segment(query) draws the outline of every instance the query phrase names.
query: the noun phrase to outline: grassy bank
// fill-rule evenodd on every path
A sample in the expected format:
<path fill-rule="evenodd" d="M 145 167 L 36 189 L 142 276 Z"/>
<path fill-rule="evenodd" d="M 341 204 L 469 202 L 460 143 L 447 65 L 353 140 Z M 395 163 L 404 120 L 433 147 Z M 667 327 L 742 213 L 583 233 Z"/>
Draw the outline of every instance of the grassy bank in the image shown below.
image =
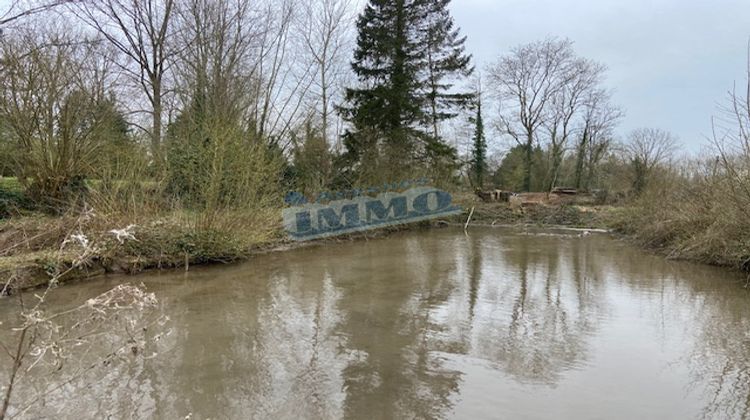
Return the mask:
<path fill-rule="evenodd" d="M 46 284 L 51 277 L 64 281 L 95 276 L 105 273 L 135 273 L 151 269 L 183 268 L 198 264 L 231 263 L 273 249 L 290 249 L 298 246 L 386 235 L 391 231 L 415 228 L 414 224 L 305 243 L 292 242 L 283 231 L 279 209 L 267 206 L 230 210 L 194 211 L 177 208 L 164 212 L 164 203 L 153 204 L 146 199 L 129 207 L 119 200 L 113 208 L 112 201 L 100 199 L 94 193 L 91 198 L 94 207 L 55 216 L 31 212 L 0 220 L 0 291 L 8 281 L 12 288 L 25 288 Z M 485 202 L 468 192 L 453 192 L 454 202 L 464 209 L 463 213 L 446 220 L 415 224 L 420 227 L 447 223 L 463 225 L 471 212 L 470 225 L 509 226 L 566 227 L 613 230 L 632 238 L 637 244 L 673 258 L 733 267 L 747 270 L 750 262 L 750 224 L 737 195 L 730 195 L 715 185 L 687 184 L 675 181 L 653 186 L 637 200 L 625 206 L 593 205 L 589 203 L 541 204 L 517 206 L 502 202 Z"/>
<path fill-rule="evenodd" d="M 56 216 L 36 214 L 0 219 L 0 280 L 12 279 L 14 287 L 26 288 L 44 284 L 57 273 L 65 273 L 59 281 L 89 277 L 107 273 L 135 273 L 150 269 L 181 268 L 197 264 L 228 263 L 244 259 L 271 249 L 287 249 L 303 245 L 288 239 L 281 225 L 280 209 L 254 209 L 250 211 L 193 212 L 182 210 L 168 212 L 148 211 L 148 204 L 142 204 L 138 211 L 127 212 L 122 209 L 106 211 L 105 206 L 95 207 L 87 213 Z M 536 206 L 515 210 L 506 203 L 485 203 L 469 193 L 455 193 L 455 202 L 464 209 L 464 213 L 442 222 L 462 224 L 466 222 L 470 209 L 474 208 L 470 224 L 558 226 L 597 228 L 606 227 L 611 208 L 586 206 Z M 382 236 L 394 231 L 432 225 L 429 223 L 417 223 L 313 242 L 318 243 Z M 80 263 L 82 254 L 86 255 L 85 264 Z M 85 238 L 85 247 L 77 238 Z"/>
<path fill-rule="evenodd" d="M 181 211 L 152 217 L 118 221 L 106 216 L 102 217 L 95 214 L 52 216 L 37 215 L 11 218 L 0 222 L 0 280 L 13 282 L 11 287 L 22 288 L 43 284 L 58 273 L 65 273 L 60 281 L 97 275 L 107 272 L 134 273 L 153 268 L 168 268 L 187 265 L 237 261 L 257 251 L 283 242 L 279 224 L 267 223 L 272 217 L 264 212 L 212 215 L 212 220 L 207 223 L 205 214 L 193 214 Z"/>

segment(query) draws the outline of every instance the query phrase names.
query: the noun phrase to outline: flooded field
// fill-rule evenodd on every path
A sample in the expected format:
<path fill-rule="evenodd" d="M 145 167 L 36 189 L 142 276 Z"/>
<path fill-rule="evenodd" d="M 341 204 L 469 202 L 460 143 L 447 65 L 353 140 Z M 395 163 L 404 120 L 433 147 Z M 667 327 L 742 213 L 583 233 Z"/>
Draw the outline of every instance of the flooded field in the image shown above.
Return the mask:
<path fill-rule="evenodd" d="M 131 277 L 114 276 L 55 289 L 51 304 L 60 308 L 79 303 L 122 282 L 143 283 L 156 295 L 170 321 L 159 327 L 170 333 L 149 347 L 149 357 L 97 368 L 95 376 L 58 385 L 62 374 L 38 367 L 26 373 L 16 390 L 19 402 L 38 392 L 45 396 L 19 417 L 102 418 L 353 418 L 635 419 L 750 418 L 750 294 L 743 275 L 720 269 L 661 259 L 605 235 L 476 227 L 467 232 L 454 228 L 402 233 L 376 240 L 336 243 L 258 256 L 243 264 L 192 268 L 189 273 L 174 271 Z M 2 340 L 12 344 L 16 308 L 12 300 L 0 301 Z M 6 378 L 10 363 L 1 358 L 0 379 Z M 17 405 L 9 413 L 19 415 Z"/>

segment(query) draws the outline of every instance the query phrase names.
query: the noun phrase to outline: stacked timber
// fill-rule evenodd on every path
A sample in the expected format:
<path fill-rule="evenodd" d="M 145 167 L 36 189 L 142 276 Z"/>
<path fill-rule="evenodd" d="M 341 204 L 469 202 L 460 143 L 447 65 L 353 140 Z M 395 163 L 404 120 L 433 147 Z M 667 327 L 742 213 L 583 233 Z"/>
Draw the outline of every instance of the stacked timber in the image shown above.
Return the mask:
<path fill-rule="evenodd" d="M 491 190 L 483 191 L 476 188 L 475 193 L 480 199 L 485 202 L 508 202 L 513 193 L 509 191 L 497 190 Z"/>

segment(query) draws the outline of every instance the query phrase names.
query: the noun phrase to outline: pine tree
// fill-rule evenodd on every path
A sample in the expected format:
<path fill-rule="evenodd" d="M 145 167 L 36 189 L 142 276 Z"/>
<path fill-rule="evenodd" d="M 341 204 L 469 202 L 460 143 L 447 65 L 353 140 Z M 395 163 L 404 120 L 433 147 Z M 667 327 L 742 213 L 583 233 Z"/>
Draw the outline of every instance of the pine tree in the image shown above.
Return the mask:
<path fill-rule="evenodd" d="M 474 120 L 475 126 L 475 130 L 473 138 L 472 163 L 472 172 L 475 178 L 477 187 L 481 189 L 483 187 L 485 175 L 487 170 L 486 163 L 486 149 L 487 147 L 484 132 L 483 121 L 481 111 L 481 101 L 477 101 L 477 109 L 476 116 Z"/>
<path fill-rule="evenodd" d="M 464 38 L 460 38 L 447 9 L 450 0 L 370 0 L 357 23 L 358 37 L 352 68 L 358 78 L 360 87 L 346 90 L 346 106 L 339 109 L 352 126 L 344 135 L 345 156 L 351 167 L 377 155 L 390 169 L 399 170 L 415 162 L 438 164 L 455 161 L 455 149 L 442 142 L 436 129 L 440 122 L 456 115 L 456 106 L 471 101 L 472 95 L 453 92 L 451 80 L 471 73 L 469 66 L 470 57 L 464 53 Z"/>
<path fill-rule="evenodd" d="M 395 166 L 400 166 L 408 162 L 408 158 L 415 150 L 416 142 L 423 134 L 419 129 L 418 123 L 424 120 L 422 86 L 419 79 L 419 73 L 423 69 L 424 51 L 420 44 L 417 30 L 424 15 L 423 0 L 371 0 L 357 21 L 358 37 L 352 68 L 362 87 L 346 89 L 346 101 L 351 106 L 342 108 L 343 114 L 354 126 L 344 135 L 344 143 L 351 161 L 359 161 L 369 148 L 384 146 L 389 162 Z"/>
<path fill-rule="evenodd" d="M 427 75 L 427 99 L 429 122 L 431 126 L 432 136 L 436 140 L 440 138 L 438 129 L 440 122 L 455 117 L 457 109 L 470 105 L 474 98 L 473 94 L 452 91 L 454 81 L 461 77 L 469 77 L 475 69 L 471 65 L 471 55 L 466 54 L 464 45 L 467 37 L 460 37 L 460 28 L 456 27 L 448 9 L 451 0 L 427 0 L 427 23 L 425 31 Z"/>

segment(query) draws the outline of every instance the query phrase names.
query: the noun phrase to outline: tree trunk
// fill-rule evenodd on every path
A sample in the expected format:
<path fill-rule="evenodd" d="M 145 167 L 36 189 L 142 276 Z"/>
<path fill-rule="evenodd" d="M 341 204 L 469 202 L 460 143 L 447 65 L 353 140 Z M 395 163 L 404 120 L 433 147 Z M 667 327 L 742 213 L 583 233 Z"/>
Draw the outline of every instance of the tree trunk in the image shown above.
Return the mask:
<path fill-rule="evenodd" d="M 429 77 L 430 81 L 430 99 L 432 123 L 433 136 L 434 140 L 438 140 L 438 127 L 437 106 L 436 102 L 437 90 L 434 73 L 434 65 L 432 57 L 432 44 L 431 41 L 428 45 L 428 68 L 430 73 Z"/>
<path fill-rule="evenodd" d="M 556 185 L 562 163 L 563 152 L 561 144 L 553 144 L 551 148 L 551 163 L 549 184 L 547 186 L 546 191 L 551 191 Z"/>
<path fill-rule="evenodd" d="M 584 133 L 583 131 L 582 137 L 577 149 L 576 161 L 575 172 L 575 188 L 579 190 L 582 184 L 582 180 L 584 169 L 584 163 L 586 151 L 588 140 L 588 128 L 584 128 Z"/>
<path fill-rule="evenodd" d="M 161 81 L 157 78 L 152 79 L 153 95 L 153 115 L 151 139 L 151 147 L 154 161 L 157 168 L 161 168 L 162 164 L 161 136 L 162 126 L 162 106 Z"/>
<path fill-rule="evenodd" d="M 322 136 L 326 143 L 326 146 L 328 146 L 328 98 L 326 81 L 325 68 L 326 68 L 325 64 L 321 68 L 321 85 L 322 93 L 321 91 L 322 109 Z"/>
<path fill-rule="evenodd" d="M 525 192 L 530 192 L 531 188 L 531 179 L 533 151 L 533 135 L 530 131 L 527 135 L 524 173 L 523 188 Z"/>

